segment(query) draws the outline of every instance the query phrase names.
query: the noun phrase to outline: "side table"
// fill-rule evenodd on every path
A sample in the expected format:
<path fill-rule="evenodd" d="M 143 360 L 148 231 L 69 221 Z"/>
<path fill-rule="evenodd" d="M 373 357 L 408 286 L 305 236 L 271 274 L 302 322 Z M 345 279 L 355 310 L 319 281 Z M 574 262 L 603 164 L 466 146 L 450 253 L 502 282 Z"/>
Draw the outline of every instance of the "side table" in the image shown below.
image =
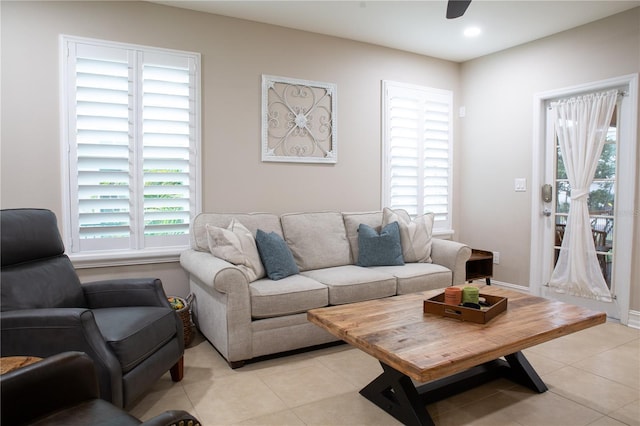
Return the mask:
<path fill-rule="evenodd" d="M 493 271 L 493 253 L 489 251 L 477 249 L 472 249 L 472 254 L 466 264 L 466 279 L 469 283 L 475 279 L 480 279 L 485 278 L 487 285 L 491 285 L 490 279 L 491 279 Z"/>
<path fill-rule="evenodd" d="M 0 374 L 5 374 L 12 371 L 26 366 L 42 360 L 43 359 L 38 357 L 32 356 L 10 356 L 0 358 Z"/>

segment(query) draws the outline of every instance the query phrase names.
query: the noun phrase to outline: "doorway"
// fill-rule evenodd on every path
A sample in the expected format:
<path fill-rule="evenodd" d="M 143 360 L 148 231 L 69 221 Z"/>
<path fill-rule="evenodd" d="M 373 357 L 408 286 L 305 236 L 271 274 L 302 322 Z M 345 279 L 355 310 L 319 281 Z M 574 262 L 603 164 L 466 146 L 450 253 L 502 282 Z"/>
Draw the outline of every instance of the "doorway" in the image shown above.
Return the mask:
<path fill-rule="evenodd" d="M 534 138 L 533 173 L 532 182 L 539 188 L 549 184 L 545 191 L 532 191 L 532 229 L 530 286 L 532 293 L 597 310 L 606 312 L 609 317 L 627 324 L 629 311 L 632 238 L 636 160 L 638 75 L 634 74 L 613 79 L 541 93 L 535 96 Z M 613 297 L 613 302 L 603 302 L 592 299 L 558 293 L 547 286 L 554 268 L 564 231 L 570 199 L 568 195 L 570 190 L 549 109 L 549 103 L 555 100 L 617 88 L 620 93 L 598 169 L 589 193 L 589 215 L 600 269 Z"/>

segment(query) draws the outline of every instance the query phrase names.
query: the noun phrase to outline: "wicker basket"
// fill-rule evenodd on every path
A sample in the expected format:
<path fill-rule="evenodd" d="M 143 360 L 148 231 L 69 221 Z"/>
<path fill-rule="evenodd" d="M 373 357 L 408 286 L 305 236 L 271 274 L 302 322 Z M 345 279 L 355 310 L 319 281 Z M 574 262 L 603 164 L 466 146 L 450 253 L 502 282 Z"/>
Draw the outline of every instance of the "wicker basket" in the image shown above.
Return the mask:
<path fill-rule="evenodd" d="M 172 296 L 167 299 L 174 298 L 180 300 L 184 306 L 184 307 L 180 309 L 176 309 L 176 312 L 179 316 L 183 323 L 184 337 L 185 346 L 188 346 L 191 342 L 193 338 L 193 324 L 191 318 L 191 312 L 190 305 L 188 299 L 190 298 L 185 299 L 180 297 Z"/>

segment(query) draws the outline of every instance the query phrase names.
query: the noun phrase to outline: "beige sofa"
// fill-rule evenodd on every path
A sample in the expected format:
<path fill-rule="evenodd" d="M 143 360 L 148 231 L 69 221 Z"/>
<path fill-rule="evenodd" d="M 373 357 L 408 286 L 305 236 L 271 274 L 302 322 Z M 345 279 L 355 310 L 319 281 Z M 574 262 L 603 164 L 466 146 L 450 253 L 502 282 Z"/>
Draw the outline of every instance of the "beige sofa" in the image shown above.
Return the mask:
<path fill-rule="evenodd" d="M 192 226 L 192 248 L 182 253 L 180 260 L 182 266 L 189 274 L 190 290 L 194 296 L 192 308 L 195 323 L 201 332 L 234 368 L 255 357 L 297 349 L 335 341 L 335 337 L 307 321 L 306 311 L 313 308 L 343 304 L 462 284 L 465 279 L 465 265 L 472 251 L 468 246 L 449 240 L 430 238 L 431 247 L 430 262 L 415 262 L 397 266 L 358 266 L 358 226 L 363 223 L 379 231 L 383 222 L 383 211 L 350 213 L 329 212 L 297 213 L 278 215 L 263 213 L 241 214 L 203 213 L 196 217 Z M 258 229 L 268 233 L 273 232 L 283 237 L 300 272 L 277 281 L 264 277 L 251 282 L 241 268 L 211 254 L 208 233 L 211 226 L 222 228 L 228 227 L 234 218 L 255 236 Z"/>

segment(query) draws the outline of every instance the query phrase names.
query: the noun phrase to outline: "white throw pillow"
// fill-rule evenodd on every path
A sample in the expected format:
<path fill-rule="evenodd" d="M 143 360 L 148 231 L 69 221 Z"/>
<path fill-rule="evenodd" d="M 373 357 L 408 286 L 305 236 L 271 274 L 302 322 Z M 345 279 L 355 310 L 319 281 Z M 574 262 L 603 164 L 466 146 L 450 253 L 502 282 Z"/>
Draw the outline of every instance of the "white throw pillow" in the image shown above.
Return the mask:
<path fill-rule="evenodd" d="M 431 254 L 433 225 L 434 221 L 434 213 L 428 213 L 418 217 L 412 221 L 410 215 L 404 210 L 400 209 L 392 210 L 388 208 L 384 208 L 382 225 L 383 227 L 392 222 L 397 221 L 400 228 L 400 235 L 404 261 L 407 263 L 417 262 L 426 263 L 432 263 Z"/>
<path fill-rule="evenodd" d="M 234 218 L 226 229 L 210 225 L 206 225 L 209 248 L 212 254 L 217 257 L 227 261 L 239 267 L 250 282 L 254 281 L 265 276 L 265 271 L 258 252 L 256 242 L 252 233 L 238 221 Z"/>

